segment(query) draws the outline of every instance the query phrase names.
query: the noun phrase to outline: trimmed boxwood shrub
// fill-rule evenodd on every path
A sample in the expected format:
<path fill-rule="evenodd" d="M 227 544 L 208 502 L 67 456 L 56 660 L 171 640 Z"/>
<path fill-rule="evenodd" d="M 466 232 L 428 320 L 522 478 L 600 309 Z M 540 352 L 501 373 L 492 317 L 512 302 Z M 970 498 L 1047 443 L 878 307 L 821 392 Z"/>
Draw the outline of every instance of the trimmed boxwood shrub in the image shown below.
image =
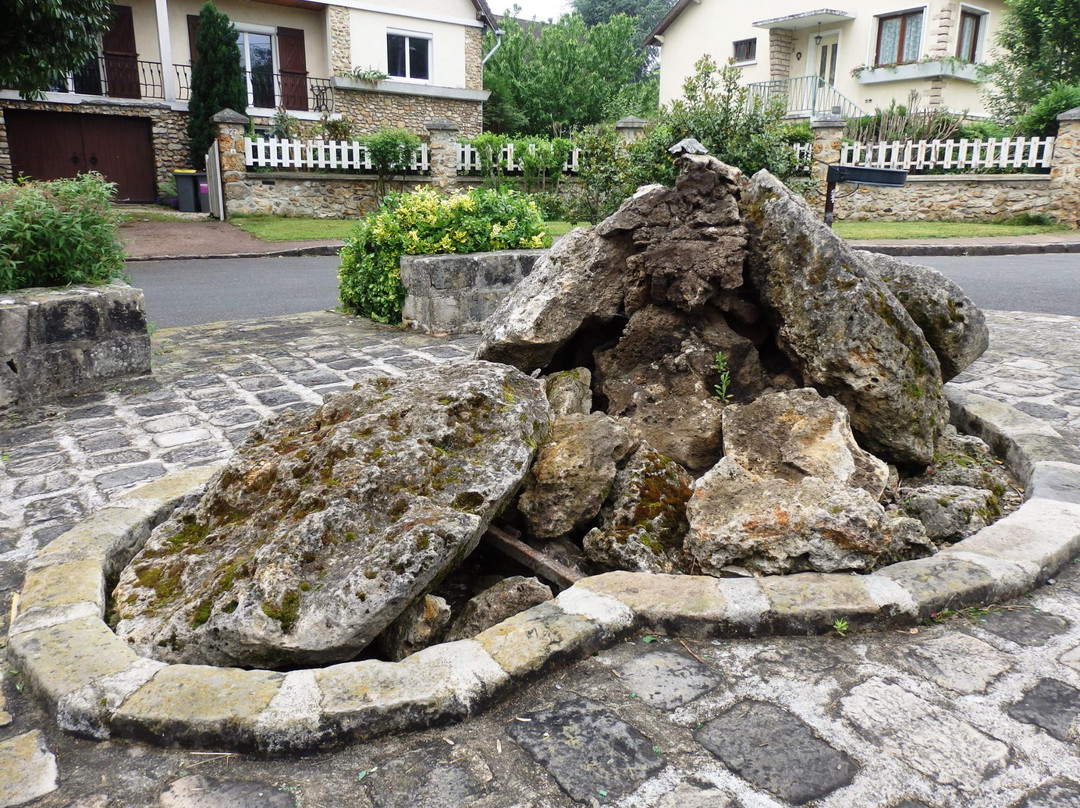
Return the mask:
<path fill-rule="evenodd" d="M 550 246 L 551 240 L 547 234 L 537 205 L 523 193 L 505 189 L 475 189 L 463 194 L 444 196 L 429 188 L 421 188 L 409 194 L 389 194 L 379 208 L 360 221 L 340 253 L 339 296 L 345 310 L 384 323 L 399 323 L 406 292 L 401 282 L 399 260 L 402 255 L 465 253 L 510 249 L 532 249 Z"/>
<path fill-rule="evenodd" d="M 34 287 L 52 287 L 73 284 L 101 284 L 123 275 L 124 249 L 117 236 L 117 217 L 110 202 L 116 187 L 97 173 L 91 172 L 74 179 L 24 183 L 0 182 L 0 291 Z"/>

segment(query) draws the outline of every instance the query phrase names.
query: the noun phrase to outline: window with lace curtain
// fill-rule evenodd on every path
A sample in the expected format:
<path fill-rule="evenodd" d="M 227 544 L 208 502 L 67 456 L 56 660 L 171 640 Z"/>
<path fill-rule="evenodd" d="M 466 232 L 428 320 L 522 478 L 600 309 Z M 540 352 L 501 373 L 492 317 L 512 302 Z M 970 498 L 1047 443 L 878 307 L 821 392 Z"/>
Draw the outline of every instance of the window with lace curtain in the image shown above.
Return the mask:
<path fill-rule="evenodd" d="M 957 50 L 956 54 L 957 58 L 973 63 L 977 60 L 981 21 L 983 15 L 966 9 L 961 10 Z"/>
<path fill-rule="evenodd" d="M 923 10 L 878 17 L 878 34 L 874 66 L 888 66 L 918 61 L 920 57 L 923 22 Z"/>

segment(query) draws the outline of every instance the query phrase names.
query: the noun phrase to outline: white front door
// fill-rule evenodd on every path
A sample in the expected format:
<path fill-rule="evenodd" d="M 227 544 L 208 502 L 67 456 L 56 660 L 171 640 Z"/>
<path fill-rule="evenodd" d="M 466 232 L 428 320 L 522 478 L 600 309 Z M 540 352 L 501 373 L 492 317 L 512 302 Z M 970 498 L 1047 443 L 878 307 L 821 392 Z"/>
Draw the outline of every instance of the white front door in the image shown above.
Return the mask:
<path fill-rule="evenodd" d="M 837 65 L 838 43 L 838 35 L 834 34 L 821 37 L 821 43 L 817 45 L 816 74 L 830 85 L 835 85 Z"/>

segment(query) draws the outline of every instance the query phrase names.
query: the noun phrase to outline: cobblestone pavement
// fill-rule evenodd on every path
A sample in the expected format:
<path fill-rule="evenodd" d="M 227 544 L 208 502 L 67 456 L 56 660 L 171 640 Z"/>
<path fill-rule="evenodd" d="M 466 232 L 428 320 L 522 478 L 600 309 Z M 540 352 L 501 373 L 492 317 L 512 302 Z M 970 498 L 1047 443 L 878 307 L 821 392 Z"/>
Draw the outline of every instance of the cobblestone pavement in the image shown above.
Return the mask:
<path fill-rule="evenodd" d="M 0 805 L 71 806 L 355 806 L 440 808 L 616 804 L 632 808 L 759 808 L 783 806 L 1042 808 L 1080 806 L 1080 564 L 1073 564 L 1057 581 L 1016 603 L 910 631 L 809 638 L 702 641 L 640 635 L 512 693 L 485 714 L 453 726 L 279 760 L 76 739 L 61 733 L 4 659 L 0 689 Z M 179 468 L 225 457 L 254 421 L 277 409 L 310 405 L 364 373 L 400 374 L 422 364 L 468 355 L 472 340 L 438 341 L 325 313 L 161 332 L 155 335 L 155 378 L 0 420 L 0 588 L 4 601 L 0 629 L 6 632 L 9 593 L 19 586 L 25 561 L 34 550 L 124 490 Z M 956 382 L 1064 427 L 1080 428 L 1080 318 L 991 312 L 992 350 Z"/>

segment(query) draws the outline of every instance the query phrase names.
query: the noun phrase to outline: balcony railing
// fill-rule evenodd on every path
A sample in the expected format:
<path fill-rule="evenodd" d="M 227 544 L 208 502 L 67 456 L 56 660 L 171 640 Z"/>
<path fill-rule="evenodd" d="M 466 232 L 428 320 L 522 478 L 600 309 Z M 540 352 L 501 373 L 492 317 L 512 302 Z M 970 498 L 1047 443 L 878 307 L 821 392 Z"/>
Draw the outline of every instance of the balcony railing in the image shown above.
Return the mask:
<path fill-rule="evenodd" d="M 291 111 L 306 111 L 330 113 L 334 112 L 334 89 L 330 79 L 309 77 L 297 74 L 258 72 L 243 72 L 248 92 L 248 107 L 275 109 L 282 107 Z M 176 82 L 175 86 L 177 101 L 190 101 L 191 67 L 186 65 L 175 65 Z"/>
<path fill-rule="evenodd" d="M 85 95 L 132 99 L 164 99 L 161 63 L 133 59 L 129 57 L 102 56 L 90 59 L 79 71 L 69 74 L 63 84 L 49 88 L 54 92 L 67 92 Z"/>
<path fill-rule="evenodd" d="M 751 99 L 759 98 L 766 102 L 778 102 L 784 105 L 786 115 L 790 117 L 812 117 L 823 114 L 834 114 L 846 117 L 860 117 L 865 114 L 857 105 L 841 93 L 833 86 L 817 75 L 753 83 L 748 85 Z"/>

